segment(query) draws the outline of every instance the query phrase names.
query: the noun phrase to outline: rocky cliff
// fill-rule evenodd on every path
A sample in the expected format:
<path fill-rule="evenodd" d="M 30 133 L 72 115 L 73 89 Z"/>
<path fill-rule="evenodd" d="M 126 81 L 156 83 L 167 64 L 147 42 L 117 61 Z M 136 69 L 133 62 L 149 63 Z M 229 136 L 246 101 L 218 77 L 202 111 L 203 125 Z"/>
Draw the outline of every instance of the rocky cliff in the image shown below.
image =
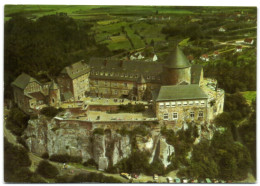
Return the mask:
<path fill-rule="evenodd" d="M 109 164 L 114 165 L 124 158 L 128 157 L 131 153 L 131 140 L 129 135 L 122 136 L 115 130 L 105 130 L 104 134 L 94 134 L 93 129 L 87 128 L 84 124 L 63 122 L 59 122 L 54 119 L 47 119 L 41 115 L 38 119 L 30 120 L 28 126 L 23 135 L 24 138 L 31 152 L 38 154 L 39 156 L 47 152 L 50 156 L 56 154 L 67 154 L 73 156 L 81 156 L 84 162 L 92 158 L 99 165 L 99 169 L 102 170 L 106 169 Z M 169 163 L 167 159 L 174 151 L 174 148 L 166 143 L 164 139 L 158 133 L 149 137 L 138 137 L 137 142 L 140 151 L 149 150 L 151 153 L 151 163 L 155 156 L 159 156 L 159 157 L 166 167 Z"/>

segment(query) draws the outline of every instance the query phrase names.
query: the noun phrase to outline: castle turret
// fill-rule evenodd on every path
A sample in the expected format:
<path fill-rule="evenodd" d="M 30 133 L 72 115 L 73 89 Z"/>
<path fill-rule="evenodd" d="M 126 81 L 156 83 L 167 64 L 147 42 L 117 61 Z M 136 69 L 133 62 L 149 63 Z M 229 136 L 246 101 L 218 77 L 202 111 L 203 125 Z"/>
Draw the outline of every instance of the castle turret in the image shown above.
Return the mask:
<path fill-rule="evenodd" d="M 137 82 L 137 90 L 138 100 L 142 100 L 142 98 L 147 87 L 146 82 L 142 74 L 138 79 Z"/>
<path fill-rule="evenodd" d="M 57 84 L 52 80 L 52 82 L 49 89 L 49 105 L 55 107 L 59 107 L 60 105 L 60 100 L 61 102 L 60 95 L 60 90 Z"/>
<path fill-rule="evenodd" d="M 163 69 L 163 84 L 166 85 L 175 85 L 179 84 L 184 83 L 190 84 L 191 80 L 191 66 L 187 58 L 179 48 L 177 45 L 172 52 L 169 55 L 164 64 Z"/>

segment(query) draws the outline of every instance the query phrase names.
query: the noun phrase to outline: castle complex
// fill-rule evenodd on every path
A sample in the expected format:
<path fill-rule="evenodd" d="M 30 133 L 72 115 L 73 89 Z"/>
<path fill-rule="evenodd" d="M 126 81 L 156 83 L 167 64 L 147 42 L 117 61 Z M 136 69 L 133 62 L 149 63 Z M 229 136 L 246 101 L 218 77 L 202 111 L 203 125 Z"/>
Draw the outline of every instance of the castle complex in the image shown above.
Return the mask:
<path fill-rule="evenodd" d="M 163 121 L 170 124 L 179 125 L 185 120 L 200 122 L 209 122 L 218 114 L 223 112 L 224 98 L 224 91 L 218 88 L 215 80 L 203 78 L 203 69 L 201 65 L 191 65 L 186 57 L 178 46 L 169 54 L 167 59 L 163 62 L 126 61 L 109 59 L 93 58 L 87 63 L 81 61 L 64 68 L 56 79 L 46 83 L 41 83 L 35 79 L 24 73 L 17 77 L 12 84 L 15 102 L 24 112 L 29 113 L 37 112 L 42 108 L 47 106 L 62 107 L 66 104 L 78 105 L 83 110 L 88 108 L 88 103 L 84 102 L 88 98 L 98 98 L 130 100 L 134 103 L 145 101 L 145 95 L 148 91 L 151 95 L 151 100 L 146 100 L 146 104 L 152 104 L 158 121 Z"/>

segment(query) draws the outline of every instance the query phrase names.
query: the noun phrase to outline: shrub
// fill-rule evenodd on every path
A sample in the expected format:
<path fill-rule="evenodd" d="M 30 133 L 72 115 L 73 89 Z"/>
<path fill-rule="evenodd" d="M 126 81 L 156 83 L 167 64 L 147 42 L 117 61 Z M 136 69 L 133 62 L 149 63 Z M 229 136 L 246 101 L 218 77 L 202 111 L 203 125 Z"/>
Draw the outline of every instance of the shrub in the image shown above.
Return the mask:
<path fill-rule="evenodd" d="M 98 167 L 98 166 L 94 159 L 92 158 L 82 164 L 85 166 L 93 166 Z"/>
<path fill-rule="evenodd" d="M 29 118 L 29 116 L 27 115 L 18 108 L 16 107 L 15 107 L 10 110 L 9 116 L 6 122 L 6 128 L 8 129 L 14 134 L 18 136 L 21 136 L 23 132 L 27 127 Z"/>
<path fill-rule="evenodd" d="M 53 154 L 55 155 L 51 155 L 49 159 L 52 161 L 54 161 L 62 163 L 70 162 L 81 163 L 82 161 L 82 157 L 78 156 L 70 156 L 66 154 Z"/>
<path fill-rule="evenodd" d="M 41 109 L 40 113 L 48 117 L 52 117 L 51 118 L 56 116 L 58 113 L 63 111 L 63 109 L 62 108 L 58 109 L 55 108 L 50 106 L 51 107 L 45 107 L 42 109 Z"/>
<path fill-rule="evenodd" d="M 135 128 L 131 131 L 132 135 L 137 135 L 146 136 L 150 134 L 149 130 L 147 129 L 148 128 L 143 125 L 141 125 Z"/>
<path fill-rule="evenodd" d="M 117 130 L 118 133 L 122 136 L 127 136 L 125 135 L 129 134 L 129 132 L 125 126 L 121 127 L 123 128 Z"/>
<path fill-rule="evenodd" d="M 49 155 L 48 152 L 44 152 L 46 153 L 43 153 L 41 157 L 44 159 L 49 159 Z"/>
<path fill-rule="evenodd" d="M 21 144 L 22 146 L 23 144 L 23 147 L 27 150 L 29 150 L 29 148 L 24 139 L 20 136 L 17 137 L 17 142 Z"/>
<path fill-rule="evenodd" d="M 56 176 L 59 172 L 57 168 L 49 163 L 48 161 L 44 160 L 40 162 L 37 168 L 36 172 L 38 173 L 45 178 L 55 178 Z"/>
<path fill-rule="evenodd" d="M 104 135 L 104 129 L 100 128 L 96 128 L 95 130 L 94 128 L 93 134 L 96 135 L 94 134 Z"/>
<path fill-rule="evenodd" d="M 104 183 L 121 183 L 120 181 L 112 177 L 108 177 L 100 173 L 93 173 L 93 172 L 88 174 L 84 173 L 80 173 L 74 176 L 73 177 L 70 182 L 75 183 L 93 182 Z"/>

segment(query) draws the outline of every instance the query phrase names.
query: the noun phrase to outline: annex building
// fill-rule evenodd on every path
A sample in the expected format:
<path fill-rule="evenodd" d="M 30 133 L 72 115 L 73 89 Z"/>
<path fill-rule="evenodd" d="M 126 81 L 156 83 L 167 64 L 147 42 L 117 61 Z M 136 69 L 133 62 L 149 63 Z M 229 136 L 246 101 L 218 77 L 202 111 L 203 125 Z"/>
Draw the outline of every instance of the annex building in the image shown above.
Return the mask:
<path fill-rule="evenodd" d="M 203 69 L 201 65 L 191 64 L 177 45 L 172 51 L 164 62 L 147 62 L 140 60 L 136 61 L 130 60 L 120 60 L 104 58 L 92 58 L 89 62 L 81 61 L 64 68 L 56 79 L 50 82 L 42 84 L 40 82 L 26 74 L 22 74 L 12 83 L 14 94 L 14 99 L 18 106 L 27 113 L 31 113 L 49 105 L 50 106 L 59 107 L 64 103 L 78 103 L 83 102 L 87 97 L 110 98 L 121 98 L 129 100 L 138 101 L 144 100 L 144 96 L 148 91 L 152 96 L 152 100 L 147 100 L 154 105 L 157 120 L 179 125 L 185 120 L 189 120 L 201 122 L 209 122 L 218 114 L 223 112 L 224 98 L 224 91 L 218 88 L 215 80 L 203 78 Z M 82 103 L 86 109 L 88 105 Z"/>

